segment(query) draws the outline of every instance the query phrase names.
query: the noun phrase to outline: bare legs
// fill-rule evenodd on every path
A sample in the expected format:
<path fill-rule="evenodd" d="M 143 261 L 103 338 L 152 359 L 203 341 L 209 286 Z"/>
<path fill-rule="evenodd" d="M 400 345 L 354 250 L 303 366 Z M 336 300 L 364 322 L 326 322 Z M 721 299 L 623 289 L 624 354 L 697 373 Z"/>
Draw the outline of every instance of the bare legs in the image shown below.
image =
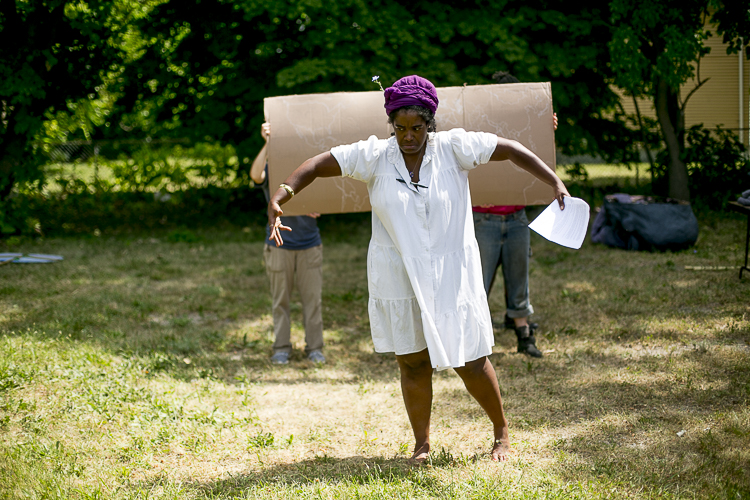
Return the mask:
<path fill-rule="evenodd" d="M 507 461 L 510 445 L 508 423 L 505 417 L 500 393 L 494 368 L 486 356 L 468 363 L 463 367 L 455 369 L 464 382 L 468 391 L 478 402 L 485 411 L 493 424 L 494 436 L 494 442 L 491 454 L 492 461 Z"/>
<path fill-rule="evenodd" d="M 430 449 L 429 430 L 432 399 L 432 369 L 427 349 L 417 353 L 396 356 L 401 373 L 401 385 L 405 404 L 415 438 L 415 446 L 411 459 L 421 463 L 428 457 Z M 494 433 L 494 442 L 491 454 L 492 459 L 496 461 L 506 461 L 510 445 L 507 420 L 504 415 L 500 393 L 494 369 L 486 356 L 455 369 L 469 392 L 479 403 L 493 423 Z"/>
<path fill-rule="evenodd" d="M 421 463 L 427 459 L 430 450 L 429 435 L 430 418 L 432 399 L 432 384 L 431 380 L 433 371 L 427 349 L 417 353 L 396 356 L 401 373 L 401 384 L 404 401 L 413 431 L 415 439 L 415 447 L 411 459 Z"/>

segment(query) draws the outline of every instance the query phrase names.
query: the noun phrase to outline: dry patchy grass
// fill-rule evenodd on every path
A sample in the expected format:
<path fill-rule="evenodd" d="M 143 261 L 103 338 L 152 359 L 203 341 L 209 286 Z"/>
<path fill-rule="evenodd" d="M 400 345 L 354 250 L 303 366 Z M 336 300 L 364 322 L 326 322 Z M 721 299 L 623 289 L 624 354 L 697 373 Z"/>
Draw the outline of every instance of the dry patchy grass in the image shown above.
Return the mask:
<path fill-rule="evenodd" d="M 294 307 L 293 340 L 296 348 L 289 366 L 269 364 L 272 329 L 269 294 L 262 263 L 260 233 L 204 233 L 196 243 L 170 243 L 168 234 L 144 238 L 45 240 L 19 250 L 65 255 L 63 263 L 0 266 L 0 497 L 63 498 L 555 498 L 750 497 L 750 280 L 739 281 L 735 271 L 695 272 L 683 266 L 738 266 L 743 244 L 744 220 L 710 214 L 702 218 L 701 238 L 694 249 L 677 253 L 629 253 L 586 243 L 580 251 L 565 250 L 534 236 L 531 287 L 544 358 L 538 361 L 516 354 L 513 333 L 497 329 L 493 360 L 510 420 L 514 452 L 508 465 L 489 462 L 490 423 L 452 371 L 435 374 L 432 466 L 415 469 L 406 463 L 413 441 L 401 397 L 397 366 L 392 356 L 373 353 L 369 333 L 365 266 L 368 223 L 330 228 L 325 239 L 324 312 L 327 364 L 317 367 L 304 359 L 300 308 Z M 497 287 L 489 299 L 494 316 L 502 321 L 502 288 Z"/>

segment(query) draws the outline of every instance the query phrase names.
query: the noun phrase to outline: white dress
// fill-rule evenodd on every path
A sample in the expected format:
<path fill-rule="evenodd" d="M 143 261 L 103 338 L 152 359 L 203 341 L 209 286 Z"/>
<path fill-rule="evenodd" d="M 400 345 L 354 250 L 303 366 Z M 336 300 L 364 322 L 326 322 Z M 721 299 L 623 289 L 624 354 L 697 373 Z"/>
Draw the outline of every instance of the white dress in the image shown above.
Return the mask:
<path fill-rule="evenodd" d="M 368 251 L 369 314 L 374 347 L 377 352 L 394 352 L 400 355 L 418 352 L 428 348 L 432 366 L 438 370 L 465 366 L 466 362 L 491 354 L 494 338 L 487 298 L 484 290 L 479 252 L 474 233 L 468 178 L 469 170 L 489 161 L 498 141 L 495 134 L 454 130 L 429 134 L 417 184 L 412 184 L 401 152 L 394 136 L 384 141 L 372 136 L 365 141 L 334 148 L 330 151 L 341 167 L 342 175 L 366 182 L 372 207 L 372 236 Z"/>

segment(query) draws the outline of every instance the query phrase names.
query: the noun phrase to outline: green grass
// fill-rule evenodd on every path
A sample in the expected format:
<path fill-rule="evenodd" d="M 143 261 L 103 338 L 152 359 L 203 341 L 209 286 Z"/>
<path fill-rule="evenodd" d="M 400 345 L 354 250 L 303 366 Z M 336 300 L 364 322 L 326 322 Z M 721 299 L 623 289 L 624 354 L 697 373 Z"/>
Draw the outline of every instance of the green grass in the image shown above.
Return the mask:
<path fill-rule="evenodd" d="M 631 169 L 626 166 L 607 164 L 582 164 L 587 174 L 589 182 L 594 186 L 606 186 L 614 184 L 627 185 L 644 185 L 650 182 L 649 165 L 644 163 L 633 165 Z M 557 175 L 567 184 L 572 178 L 567 171 L 568 165 L 557 165 Z"/>
<path fill-rule="evenodd" d="M 432 466 L 415 469 L 406 463 L 413 441 L 403 405 L 395 359 L 372 352 L 367 313 L 366 252 L 369 227 L 367 216 L 324 217 L 324 313 L 327 365 L 315 366 L 305 360 L 300 306 L 293 306 L 293 355 L 289 366 L 270 365 L 271 337 L 270 299 L 262 259 L 262 231 L 178 231 L 135 236 L 25 240 L 0 250 L 62 254 L 66 260 L 51 265 L 0 265 L 0 498 L 214 499 L 223 498 L 748 498 L 750 489 L 750 279 L 738 280 L 737 271 L 691 271 L 684 266 L 738 266 L 743 255 L 745 219 L 708 212 L 700 217 L 701 234 L 696 247 L 677 253 L 633 253 L 585 243 L 580 251 L 561 248 L 533 235 L 531 290 L 543 359 L 535 360 L 516 354 L 513 333 L 498 328 L 492 361 L 498 373 L 515 452 L 507 465 L 491 464 L 486 455 L 490 445 L 490 422 L 452 371 L 436 373 L 432 431 Z M 502 319 L 503 287 L 497 286 L 489 299 L 494 318 Z"/>

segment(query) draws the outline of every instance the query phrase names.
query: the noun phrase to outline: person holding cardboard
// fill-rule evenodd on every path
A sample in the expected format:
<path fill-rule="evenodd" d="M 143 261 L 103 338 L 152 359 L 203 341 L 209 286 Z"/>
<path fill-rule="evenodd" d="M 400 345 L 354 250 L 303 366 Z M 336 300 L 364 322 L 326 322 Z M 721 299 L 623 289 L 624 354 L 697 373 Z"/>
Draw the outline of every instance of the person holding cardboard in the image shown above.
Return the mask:
<path fill-rule="evenodd" d="M 472 206 L 475 231 L 480 253 L 485 291 L 489 298 L 498 268 L 502 266 L 502 271 L 506 309 L 505 314 L 504 327 L 513 329 L 517 338 L 517 352 L 541 359 L 543 355 L 536 345 L 536 339 L 534 334 L 539 324 L 529 321 L 529 317 L 534 311 L 529 296 L 529 275 L 530 235 L 525 206 L 491 205 Z M 500 84 L 521 82 L 510 73 L 501 71 L 493 74 L 493 80 Z M 553 127 L 557 129 L 557 116 L 553 113 Z"/>
<path fill-rule="evenodd" d="M 307 160 L 290 175 L 271 198 L 268 209 L 271 238 L 280 245 L 284 244 L 282 232 L 290 229 L 282 223 L 282 205 L 319 177 L 348 176 L 367 183 L 372 209 L 372 236 L 368 251 L 369 312 L 373 342 L 376 352 L 394 352 L 400 369 L 403 397 L 415 439 L 412 461 L 423 462 L 430 455 L 429 428 L 432 399 L 432 372 L 454 367 L 470 393 L 486 412 L 493 424 L 494 440 L 490 455 L 495 462 L 507 460 L 510 446 L 508 426 L 494 369 L 489 360 L 494 340 L 471 213 L 468 172 L 480 164 L 508 159 L 550 185 L 561 208 L 568 193 L 563 183 L 551 169 L 520 143 L 483 132 L 466 132 L 462 128 L 437 133 L 434 117 L 438 104 L 436 89 L 429 80 L 413 75 L 399 80 L 384 92 L 386 113 L 395 135 L 383 141 L 374 136 L 354 144 L 339 146 Z"/>
<path fill-rule="evenodd" d="M 287 240 L 285 248 L 279 248 L 272 243 L 270 226 L 266 228 L 266 244 L 264 248 L 264 260 L 272 295 L 272 309 L 275 338 L 271 362 L 275 364 L 287 364 L 292 350 L 291 337 L 290 299 L 295 280 L 302 302 L 307 356 L 310 361 L 319 364 L 326 362 L 322 350 L 323 346 L 322 305 L 322 243 L 316 220 L 320 214 L 314 213 L 304 216 L 286 217 L 285 221 L 293 231 Z M 262 187 L 268 202 L 270 198 L 267 179 L 266 146 L 252 164 L 250 175 L 254 182 Z M 270 124 L 264 123 L 261 129 L 261 134 L 267 142 L 270 135 Z"/>

